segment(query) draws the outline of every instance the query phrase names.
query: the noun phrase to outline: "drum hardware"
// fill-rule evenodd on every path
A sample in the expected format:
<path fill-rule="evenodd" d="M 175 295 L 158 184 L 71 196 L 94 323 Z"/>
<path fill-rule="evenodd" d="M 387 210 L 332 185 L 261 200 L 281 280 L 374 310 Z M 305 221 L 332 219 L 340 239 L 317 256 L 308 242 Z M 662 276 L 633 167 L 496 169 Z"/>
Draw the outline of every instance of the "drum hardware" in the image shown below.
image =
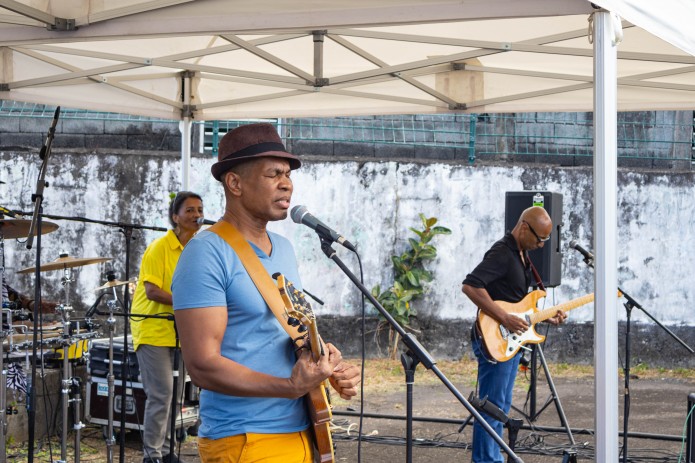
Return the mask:
<path fill-rule="evenodd" d="M 118 296 L 117 289 L 132 282 L 130 281 L 122 282 L 116 279 L 114 272 L 107 272 L 108 282 L 94 290 L 97 291 L 104 289 L 111 289 L 100 294 L 93 306 L 88 310 L 85 316 L 88 320 L 95 313 L 101 298 L 110 293 L 113 296 L 106 302 L 109 312 L 109 316 L 106 321 L 109 333 L 108 364 L 107 382 L 108 398 L 107 426 L 106 431 L 107 463 L 113 463 L 113 446 L 115 445 L 114 426 L 114 419 L 113 412 L 114 408 L 115 378 L 113 370 L 114 359 L 113 352 L 114 335 L 116 320 L 114 314 L 121 300 Z M 124 345 L 126 338 L 124 335 Z"/>
<path fill-rule="evenodd" d="M 83 217 L 70 217 L 40 213 L 40 218 L 45 217 L 51 219 L 76 221 L 86 223 L 99 224 L 109 226 L 116 227 L 123 236 L 125 244 L 125 255 L 124 259 L 125 275 L 125 279 L 129 280 L 128 271 L 130 267 L 131 243 L 134 239 L 134 230 L 147 230 L 165 232 L 169 231 L 166 228 L 160 227 L 147 226 L 139 224 L 119 222 L 96 220 Z M 121 409 L 120 426 L 120 461 L 125 461 L 125 409 Z M 32 463 L 34 437 L 33 433 L 33 429 L 35 418 L 35 414 L 32 409 L 29 415 L 29 448 L 30 460 L 26 463 Z M 130 292 L 125 292 L 122 303 L 123 309 L 123 316 L 128 316 L 130 304 Z M 125 375 L 122 382 L 121 399 L 125 404 L 127 387 Z M 37 273 L 35 275 L 36 299 L 40 298 L 39 290 L 40 280 Z M 123 352 L 123 363 L 127 362 L 128 350 L 126 342 Z M 128 338 L 128 323 L 124 323 L 124 338 Z M 35 369 L 32 369 L 32 388 L 34 383 Z M 45 268 L 37 260 L 36 267 Z M 40 234 L 37 239 L 40 249 Z M 30 213 L 23 213 L 23 215 L 29 215 Z M 31 394 L 35 394 L 33 390 Z"/>

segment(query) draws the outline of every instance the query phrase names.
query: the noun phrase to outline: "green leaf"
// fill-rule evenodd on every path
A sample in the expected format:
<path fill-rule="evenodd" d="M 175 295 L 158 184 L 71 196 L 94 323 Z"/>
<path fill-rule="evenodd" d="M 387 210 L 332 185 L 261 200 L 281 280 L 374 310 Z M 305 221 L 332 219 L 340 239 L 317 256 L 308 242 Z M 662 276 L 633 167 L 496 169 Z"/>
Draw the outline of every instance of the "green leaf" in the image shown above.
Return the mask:
<path fill-rule="evenodd" d="M 416 234 L 421 238 L 422 238 L 423 234 L 424 233 L 414 228 L 410 227 L 409 230 L 410 230 Z"/>
<path fill-rule="evenodd" d="M 421 247 L 420 242 L 417 241 L 411 238 L 408 240 L 410 245 L 413 250 L 417 250 Z"/>
<path fill-rule="evenodd" d="M 427 228 L 430 228 L 437 223 L 437 219 L 436 217 L 432 217 L 427 219 L 425 224 Z"/>
<path fill-rule="evenodd" d="M 416 272 L 410 271 L 406 273 L 406 276 L 408 280 L 412 286 L 420 286 L 420 284 L 418 276 Z"/>
<path fill-rule="evenodd" d="M 412 271 L 417 277 L 420 282 L 420 286 L 421 285 L 423 280 L 427 282 L 432 281 L 433 278 L 432 273 L 424 269 L 416 269 Z"/>
<path fill-rule="evenodd" d="M 425 260 L 425 259 L 429 260 L 434 258 L 437 254 L 435 250 L 429 249 L 425 250 L 423 250 L 420 254 L 421 259 Z"/>
<path fill-rule="evenodd" d="M 419 217 L 424 228 L 427 228 L 427 217 L 422 213 L 418 213 Z"/>
<path fill-rule="evenodd" d="M 432 228 L 432 232 L 433 234 L 437 234 L 448 235 L 452 233 L 451 230 L 445 227 L 439 226 Z"/>

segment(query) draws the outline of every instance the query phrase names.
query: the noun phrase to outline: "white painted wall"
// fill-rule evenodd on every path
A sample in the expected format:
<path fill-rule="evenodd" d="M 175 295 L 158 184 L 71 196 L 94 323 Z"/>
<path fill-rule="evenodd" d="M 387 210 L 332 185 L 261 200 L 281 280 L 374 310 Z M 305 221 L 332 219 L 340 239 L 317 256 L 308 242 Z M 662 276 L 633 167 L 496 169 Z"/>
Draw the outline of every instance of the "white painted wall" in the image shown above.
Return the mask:
<path fill-rule="evenodd" d="M 462 279 L 480 260 L 485 250 L 504 233 L 504 196 L 506 191 L 545 190 L 563 193 L 564 205 L 562 245 L 564 249 L 562 285 L 550 291 L 550 298 L 559 303 L 592 291 L 592 272 L 566 244 L 573 239 L 592 249 L 592 177 L 590 168 L 566 168 L 540 165 L 504 166 L 425 164 L 391 162 L 314 162 L 306 160 L 303 168 L 293 173 L 295 188 L 293 205 L 304 204 L 311 212 L 357 245 L 362 256 L 366 287 L 387 283 L 390 275 L 390 254 L 403 252 L 411 227 L 419 227 L 418 213 L 439 217 L 440 224 L 453 230 L 452 235 L 437 237 L 438 259 L 431 265 L 436 277 L 428 296 L 418 304 L 419 313 L 444 319 L 471 318 L 475 310 L 459 290 Z M 622 287 L 664 324 L 695 325 L 693 275 L 695 206 L 692 173 L 619 172 L 619 277 Z M 166 227 L 168 192 L 176 190 L 179 176 L 178 158 L 160 154 L 110 155 L 88 153 L 54 154 L 50 164 L 45 209 L 48 214 Z M 357 315 L 360 307 L 357 291 L 331 260 L 322 254 L 317 236 L 307 227 L 296 225 L 289 219 L 270 228 L 289 237 L 295 244 L 305 288 L 326 300 L 326 307 L 315 307 L 318 314 Z M 42 263 L 52 261 L 64 250 L 77 257 L 113 256 L 113 265 L 124 279 L 124 238 L 117 228 L 58 220 L 60 230 L 43 237 Z M 13 209 L 32 211 L 30 196 L 34 189 L 40 161 L 35 153 L 0 152 L 0 181 L 0 204 Z M 220 185 L 209 176 L 210 157 L 195 157 L 191 172 L 191 189 L 203 195 L 207 218 L 216 219 L 222 214 L 224 200 Z M 105 265 L 89 265 L 76 270 L 75 293 L 68 302 L 78 307 L 90 306 L 96 296 L 89 290 L 102 284 Z M 12 275 L 18 269 L 34 265 L 35 254 L 15 240 L 5 242 L 7 269 L 14 286 L 31 287 L 31 278 Z M 136 276 L 138 263 L 145 247 L 159 232 L 136 232 L 132 248 L 131 276 Z M 46 272 L 42 279 L 47 296 L 64 299 L 59 272 Z M 574 321 L 590 321 L 594 314 L 590 305 L 571 313 Z M 338 254 L 355 273 L 359 271 L 355 257 L 340 247 Z M 647 321 L 647 317 L 635 310 L 632 320 Z"/>

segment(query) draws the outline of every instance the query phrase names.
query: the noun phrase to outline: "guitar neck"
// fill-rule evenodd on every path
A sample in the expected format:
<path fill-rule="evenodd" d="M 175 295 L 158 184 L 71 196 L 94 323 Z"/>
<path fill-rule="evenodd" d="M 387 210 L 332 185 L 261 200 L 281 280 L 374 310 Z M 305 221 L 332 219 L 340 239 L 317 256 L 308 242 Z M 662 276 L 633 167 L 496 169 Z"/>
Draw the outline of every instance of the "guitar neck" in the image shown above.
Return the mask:
<path fill-rule="evenodd" d="M 576 299 L 542 310 L 530 315 L 530 321 L 532 325 L 549 319 L 555 316 L 558 310 L 561 310 L 565 312 L 575 309 L 591 302 L 594 300 L 594 294 L 592 293 Z"/>

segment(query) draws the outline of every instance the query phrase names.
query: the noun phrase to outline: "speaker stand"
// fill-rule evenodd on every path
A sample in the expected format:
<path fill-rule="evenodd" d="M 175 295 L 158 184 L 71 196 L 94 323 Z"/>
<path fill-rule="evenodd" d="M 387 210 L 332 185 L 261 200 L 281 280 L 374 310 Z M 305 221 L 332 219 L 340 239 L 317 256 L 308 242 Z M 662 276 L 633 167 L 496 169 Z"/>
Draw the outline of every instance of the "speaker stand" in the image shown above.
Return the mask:
<path fill-rule="evenodd" d="M 530 422 L 536 421 L 542 412 L 549 406 L 551 402 L 554 403 L 561 423 L 565 430 L 572 446 L 576 446 L 576 442 L 574 438 L 563 408 L 552 377 L 540 344 L 536 344 L 531 347 L 532 356 L 530 365 L 531 375 L 531 384 L 529 393 L 531 397 L 530 409 L 528 414 L 512 405 L 512 408 L 524 416 Z M 550 395 L 540 410 L 536 411 L 536 398 L 537 372 L 536 363 L 539 358 L 548 383 L 550 391 Z"/>

